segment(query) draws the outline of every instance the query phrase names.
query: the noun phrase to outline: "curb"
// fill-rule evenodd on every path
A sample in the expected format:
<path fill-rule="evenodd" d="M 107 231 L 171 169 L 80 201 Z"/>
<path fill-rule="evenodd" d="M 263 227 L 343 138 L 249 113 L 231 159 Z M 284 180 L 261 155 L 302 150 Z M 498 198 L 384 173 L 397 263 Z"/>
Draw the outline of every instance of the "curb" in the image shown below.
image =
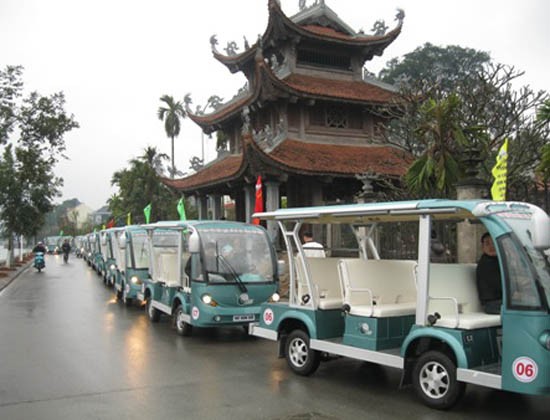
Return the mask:
<path fill-rule="evenodd" d="M 24 272 L 28 270 L 28 268 L 32 266 L 32 261 L 28 261 L 25 265 L 21 266 L 15 271 L 11 272 L 10 275 L 4 278 L 0 278 L 0 292 L 1 292 L 16 279 L 20 275 Z"/>

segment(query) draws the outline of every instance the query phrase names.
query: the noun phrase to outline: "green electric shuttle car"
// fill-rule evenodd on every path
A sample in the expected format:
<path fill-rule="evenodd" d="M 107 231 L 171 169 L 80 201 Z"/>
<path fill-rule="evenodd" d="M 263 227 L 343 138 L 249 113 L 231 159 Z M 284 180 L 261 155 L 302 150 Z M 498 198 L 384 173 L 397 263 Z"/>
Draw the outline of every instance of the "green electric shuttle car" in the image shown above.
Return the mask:
<path fill-rule="evenodd" d="M 278 276 L 278 265 L 274 248 L 266 231 L 262 227 L 227 221 L 189 221 L 185 222 L 162 222 L 144 226 L 148 233 L 151 262 L 151 279 L 142 285 L 142 297 L 146 302 L 148 316 L 154 322 L 158 321 L 161 314 L 170 315 L 179 335 L 189 335 L 194 327 L 242 326 L 248 331 L 247 324 L 259 320 L 260 305 L 270 299 L 277 300 Z"/>
<path fill-rule="evenodd" d="M 113 247 L 117 269 L 117 274 L 114 278 L 114 286 L 117 297 L 120 301 L 126 304 L 130 304 L 137 299 L 143 300 L 141 293 L 142 284 L 149 278 L 149 248 L 148 244 L 147 231 L 140 226 L 131 225 L 117 230 L 113 243 Z"/>
<path fill-rule="evenodd" d="M 526 394 L 550 395 L 550 270 L 546 253 L 550 245 L 550 217 L 538 207 L 524 203 L 480 201 L 423 200 L 404 202 L 357 204 L 277 210 L 253 215 L 261 219 L 278 222 L 288 252 L 290 281 L 288 302 L 263 303 L 259 322 L 250 325 L 250 334 L 279 341 L 279 356 L 286 357 L 289 367 L 298 374 L 309 375 L 317 369 L 323 356 L 338 355 L 402 369 L 402 384 L 412 384 L 418 397 L 429 406 L 440 409 L 450 408 L 460 399 L 467 383 Z M 475 263 L 462 263 L 466 246 L 478 246 L 481 233 L 489 232 L 496 248 L 503 293 L 500 314 L 486 314 L 478 298 Z M 299 234 L 305 226 L 330 245 L 326 258 L 310 258 L 300 243 Z M 456 252 L 444 252 L 444 260 L 434 258 L 434 232 L 442 232 L 455 239 Z"/>
<path fill-rule="evenodd" d="M 102 274 L 104 283 L 109 286 L 115 286 L 115 280 L 119 273 L 118 265 L 121 262 L 117 261 L 117 250 L 117 232 L 121 231 L 122 228 L 110 228 L 101 231 L 100 233 L 102 254 L 103 256 L 103 267 Z"/>

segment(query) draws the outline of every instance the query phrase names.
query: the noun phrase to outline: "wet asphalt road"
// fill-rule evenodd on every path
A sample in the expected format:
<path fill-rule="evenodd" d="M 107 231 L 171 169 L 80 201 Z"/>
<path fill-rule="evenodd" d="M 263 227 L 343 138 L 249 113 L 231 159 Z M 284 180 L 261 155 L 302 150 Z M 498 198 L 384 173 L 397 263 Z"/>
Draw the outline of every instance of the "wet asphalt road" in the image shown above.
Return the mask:
<path fill-rule="evenodd" d="M 276 359 L 276 343 L 245 336 L 241 328 L 195 331 L 191 338 L 178 337 L 166 317 L 158 324 L 150 324 L 142 308 L 123 306 L 115 301 L 112 291 L 104 287 L 102 281 L 83 261 L 72 258 L 68 265 L 63 265 L 61 257 L 48 255 L 46 272 L 39 273 L 30 268 L 0 293 L 0 420 L 63 419 L 338 419 L 550 419 L 550 397 L 528 397 L 469 385 L 465 398 L 452 412 L 442 413 L 420 405 L 410 388 L 398 390 L 400 372 L 346 359 L 339 359 L 323 364 L 313 376 L 305 378 L 293 374 L 287 369 L 285 359 Z"/>

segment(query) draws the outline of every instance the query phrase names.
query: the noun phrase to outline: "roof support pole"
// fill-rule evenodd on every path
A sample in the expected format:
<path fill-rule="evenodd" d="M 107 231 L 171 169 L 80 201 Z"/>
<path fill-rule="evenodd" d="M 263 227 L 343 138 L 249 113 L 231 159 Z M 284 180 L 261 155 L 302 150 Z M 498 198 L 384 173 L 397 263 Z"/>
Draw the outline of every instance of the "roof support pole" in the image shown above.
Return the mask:
<path fill-rule="evenodd" d="M 417 281 L 417 305 L 415 323 L 422 326 L 427 324 L 428 301 L 430 261 L 431 237 L 431 232 L 432 220 L 430 214 L 424 214 L 420 216 L 419 225 L 418 254 Z"/>

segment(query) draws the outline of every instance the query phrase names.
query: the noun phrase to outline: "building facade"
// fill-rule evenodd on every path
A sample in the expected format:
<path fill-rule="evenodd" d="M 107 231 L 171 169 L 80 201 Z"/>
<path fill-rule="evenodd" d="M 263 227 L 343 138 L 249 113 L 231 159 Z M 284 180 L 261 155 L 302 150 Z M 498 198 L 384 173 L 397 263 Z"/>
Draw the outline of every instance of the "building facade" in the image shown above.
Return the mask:
<path fill-rule="evenodd" d="M 392 183 L 398 183 L 411 161 L 410 156 L 383 141 L 382 129 L 389 116 L 385 111 L 397 98 L 395 89 L 364 74 L 364 62 L 382 54 L 384 50 L 401 32 L 404 14 L 400 11 L 396 17 L 397 26 L 388 32 L 383 22 L 378 22 L 378 29 L 371 35 L 354 31 L 322 0 L 308 7 L 300 1 L 300 11 L 292 17 L 286 17 L 278 0 L 268 0 L 269 19 L 264 33 L 253 46 L 245 42 L 245 50 L 239 54 L 235 43 L 228 43 L 224 55 L 219 51 L 215 36 L 210 40 L 214 57 L 232 73 L 243 72 L 248 82 L 230 102 L 222 103 L 215 97 L 210 98 L 208 109 L 192 111 L 190 97 L 185 98 L 188 115 L 206 134 L 217 133 L 222 149 L 217 159 L 202 167 L 193 174 L 181 179 L 164 179 L 166 184 L 187 196 L 192 196 L 197 200 L 200 218 L 222 218 L 223 196 L 230 196 L 235 202 L 236 220 L 250 221 L 254 208 L 255 184 L 258 176 L 262 177 L 266 211 L 278 209 L 284 201 L 288 207 L 294 207 L 354 201 L 363 189 L 363 181 L 371 176 Z"/>

